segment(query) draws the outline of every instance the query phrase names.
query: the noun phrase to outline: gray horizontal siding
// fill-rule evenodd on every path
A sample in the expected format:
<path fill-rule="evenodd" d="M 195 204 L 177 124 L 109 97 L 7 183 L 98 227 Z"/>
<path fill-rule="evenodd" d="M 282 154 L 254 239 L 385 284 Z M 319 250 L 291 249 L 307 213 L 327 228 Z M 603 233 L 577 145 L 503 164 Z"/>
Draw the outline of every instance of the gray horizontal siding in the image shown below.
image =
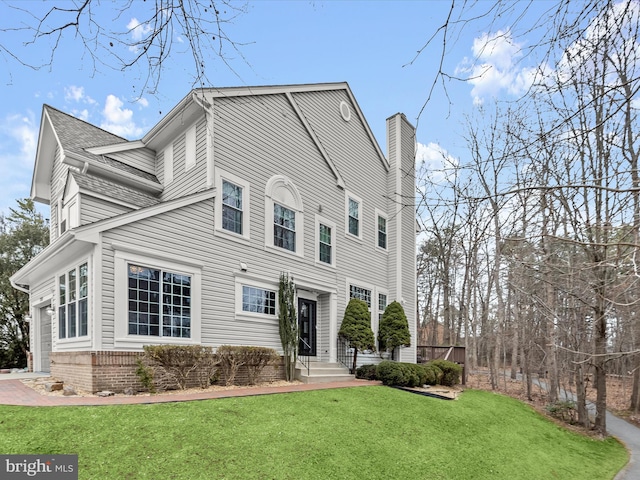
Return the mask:
<path fill-rule="evenodd" d="M 108 156 L 130 166 L 155 175 L 155 152 L 149 149 L 142 148 L 140 149 L 130 150 L 121 152 L 111 153 Z"/>
<path fill-rule="evenodd" d="M 207 172 L 206 151 L 206 120 L 204 117 L 198 121 L 196 128 L 196 166 L 186 171 L 185 142 L 185 135 L 183 132 L 173 143 L 173 150 L 174 172 L 173 181 L 165 186 L 162 196 L 163 201 L 181 197 L 206 189 Z M 158 166 L 156 173 L 159 177 L 160 181 L 164 183 L 164 154 L 159 155 Z"/>
<path fill-rule="evenodd" d="M 103 199 L 99 199 L 85 194 L 81 194 L 80 207 L 80 225 L 92 223 L 107 218 L 109 218 L 131 211 L 131 208 L 109 202 Z"/>

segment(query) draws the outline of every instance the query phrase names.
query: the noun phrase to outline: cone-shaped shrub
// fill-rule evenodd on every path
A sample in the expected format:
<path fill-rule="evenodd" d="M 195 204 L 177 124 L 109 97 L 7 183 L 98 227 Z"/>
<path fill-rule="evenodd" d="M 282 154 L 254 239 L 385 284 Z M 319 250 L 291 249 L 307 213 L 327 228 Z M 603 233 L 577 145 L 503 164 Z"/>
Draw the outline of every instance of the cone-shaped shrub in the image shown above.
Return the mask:
<path fill-rule="evenodd" d="M 409 330 L 408 321 L 402 305 L 398 302 L 394 301 L 387 306 L 380 320 L 378 338 L 381 350 L 383 349 L 393 351 L 396 347 L 405 346 L 410 346 L 411 338 Z"/>
<path fill-rule="evenodd" d="M 375 340 L 373 332 L 370 325 L 370 315 L 367 305 L 364 301 L 354 298 L 352 298 L 346 308 L 343 320 L 338 335 L 348 341 L 350 345 L 354 350 L 353 366 L 351 371 L 355 373 L 358 351 L 369 350 L 375 350 Z"/>

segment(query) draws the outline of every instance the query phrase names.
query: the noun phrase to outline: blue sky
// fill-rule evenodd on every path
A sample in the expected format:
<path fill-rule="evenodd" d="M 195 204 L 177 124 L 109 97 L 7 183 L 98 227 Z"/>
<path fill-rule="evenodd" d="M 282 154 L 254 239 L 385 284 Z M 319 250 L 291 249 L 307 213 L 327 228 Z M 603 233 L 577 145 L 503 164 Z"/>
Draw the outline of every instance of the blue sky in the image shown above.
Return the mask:
<path fill-rule="evenodd" d="M 416 54 L 443 22 L 450 7 L 450 1 L 249 1 L 245 12 L 226 26 L 227 35 L 238 43 L 244 59 L 232 52 L 229 62 L 234 71 L 217 60 L 208 65 L 207 74 L 214 87 L 347 81 L 385 153 L 385 119 L 397 112 L 403 112 L 411 122 L 418 125 L 418 160 L 437 165 L 443 151 L 458 158 L 465 155 L 461 137 L 464 116 L 487 98 L 518 95 L 527 84 L 528 67 L 520 57 L 519 49 L 526 40 L 510 41 L 509 18 L 489 29 L 466 30 L 447 46 L 446 68 L 463 76 L 477 76 L 472 82 L 451 81 L 447 85 L 448 99 L 440 86 L 417 122 L 438 68 L 442 42 L 440 37 L 416 58 Z M 0 47 L 0 211 L 6 214 L 17 198 L 28 197 L 43 102 L 129 139 L 139 139 L 192 88 L 191 59 L 187 53 L 179 51 L 180 39 L 156 94 L 140 93 L 140 74 L 134 70 L 123 72 L 99 66 L 97 72 L 76 38 L 68 34 L 61 42 L 51 68 L 33 69 L 23 66 Z M 0 30 L 21 25 L 52 6 L 40 1 L 0 0 Z M 103 2 L 94 9 L 94 21 L 123 31 L 135 18 L 144 18 L 140 9 L 156 2 L 134 2 L 135 7 L 116 17 L 112 2 Z M 50 52 L 42 45 L 35 48 L 23 44 L 28 38 L 21 31 L 0 31 L 0 45 L 29 62 L 41 62 Z M 480 56 L 479 65 L 469 61 Z M 24 10 L 13 9 L 10 5 L 17 5 Z"/>

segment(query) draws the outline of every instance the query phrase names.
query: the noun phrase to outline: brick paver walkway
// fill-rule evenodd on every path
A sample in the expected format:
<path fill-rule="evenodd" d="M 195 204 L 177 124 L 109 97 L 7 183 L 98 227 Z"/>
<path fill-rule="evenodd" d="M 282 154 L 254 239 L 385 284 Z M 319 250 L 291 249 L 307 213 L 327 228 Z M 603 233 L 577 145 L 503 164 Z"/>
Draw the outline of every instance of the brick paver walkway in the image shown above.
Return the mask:
<path fill-rule="evenodd" d="M 249 396 L 296 392 L 313 390 L 380 385 L 380 382 L 361 380 L 311 384 L 296 384 L 281 386 L 270 386 L 192 393 L 184 393 L 126 396 L 99 397 L 63 396 L 53 396 L 43 395 L 23 384 L 19 379 L 0 381 L 0 404 L 24 406 L 83 406 L 162 403 L 213 399 L 220 398 Z"/>

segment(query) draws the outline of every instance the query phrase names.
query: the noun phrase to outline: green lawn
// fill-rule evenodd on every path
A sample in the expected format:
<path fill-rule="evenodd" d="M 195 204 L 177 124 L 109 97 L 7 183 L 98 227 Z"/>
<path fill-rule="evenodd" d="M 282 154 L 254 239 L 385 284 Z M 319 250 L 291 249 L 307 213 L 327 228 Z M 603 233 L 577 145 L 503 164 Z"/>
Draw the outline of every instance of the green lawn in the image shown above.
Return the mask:
<path fill-rule="evenodd" d="M 385 387 L 361 387 L 355 388 L 166 404 L 84 407 L 22 407 L 0 406 L 0 454 L 78 453 L 80 479 L 404 479 L 611 479 L 627 460 L 626 450 L 615 440 L 599 441 L 568 432 L 542 417 L 527 406 L 515 400 L 483 391 L 467 391 L 456 401 L 442 401 Z"/>

